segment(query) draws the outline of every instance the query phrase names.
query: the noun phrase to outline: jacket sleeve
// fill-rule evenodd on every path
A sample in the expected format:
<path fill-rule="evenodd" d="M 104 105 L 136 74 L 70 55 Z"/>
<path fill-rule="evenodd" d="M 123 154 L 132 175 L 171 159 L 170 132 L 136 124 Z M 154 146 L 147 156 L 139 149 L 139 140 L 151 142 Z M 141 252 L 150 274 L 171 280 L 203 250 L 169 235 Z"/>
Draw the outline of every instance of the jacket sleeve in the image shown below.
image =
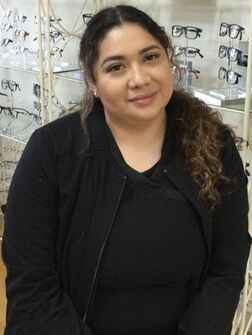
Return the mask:
<path fill-rule="evenodd" d="M 197 295 L 180 321 L 177 335 L 230 335 L 232 327 L 232 321 L 239 301 L 240 293 L 244 284 L 244 276 L 251 243 L 251 239 L 248 233 L 248 223 L 247 219 L 248 215 L 247 178 L 245 174 L 242 162 L 233 140 L 229 133 L 225 133 L 224 147 L 222 157 L 224 173 L 231 178 L 232 182 L 226 190 L 221 203 L 213 218 L 213 232 L 211 258 L 207 273 L 200 290 Z"/>
<path fill-rule="evenodd" d="M 8 196 L 5 218 L 5 228 L 2 249 L 3 259 L 7 269 L 6 287 L 7 301 L 7 311 L 5 335 L 91 335 L 92 333 L 88 326 L 79 318 L 67 294 L 62 290 L 58 276 L 56 262 L 56 244 L 58 232 L 58 221 L 57 217 L 58 207 L 57 168 L 57 160 L 52 148 L 48 145 L 49 141 L 43 136 L 43 131 L 40 129 L 34 132 L 26 146 L 13 177 Z"/>

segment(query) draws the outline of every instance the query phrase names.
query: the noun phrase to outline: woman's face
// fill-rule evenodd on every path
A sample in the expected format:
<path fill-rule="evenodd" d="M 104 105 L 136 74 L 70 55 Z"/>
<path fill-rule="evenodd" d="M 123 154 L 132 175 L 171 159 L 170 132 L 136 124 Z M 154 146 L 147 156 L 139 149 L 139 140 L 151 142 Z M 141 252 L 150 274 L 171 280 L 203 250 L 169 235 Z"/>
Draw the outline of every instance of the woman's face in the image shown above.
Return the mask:
<path fill-rule="evenodd" d="M 169 101 L 173 91 L 173 86 L 172 73 L 169 59 L 162 45 L 149 33 L 139 25 L 130 23 L 126 23 L 121 26 L 116 27 L 109 31 L 105 37 L 100 43 L 98 57 L 94 67 L 94 77 L 98 95 L 104 107 L 105 115 L 107 121 L 135 125 L 139 123 L 148 122 L 158 118 L 164 118 L 165 107 Z"/>

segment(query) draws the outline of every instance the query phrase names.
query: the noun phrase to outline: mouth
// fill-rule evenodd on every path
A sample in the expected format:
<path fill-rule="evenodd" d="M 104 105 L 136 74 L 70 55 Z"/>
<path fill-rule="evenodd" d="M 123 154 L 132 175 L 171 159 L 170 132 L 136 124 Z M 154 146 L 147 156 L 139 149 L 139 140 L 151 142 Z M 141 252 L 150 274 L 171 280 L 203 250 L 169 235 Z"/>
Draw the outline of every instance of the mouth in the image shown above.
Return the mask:
<path fill-rule="evenodd" d="M 135 103 L 139 105 L 147 105 L 151 103 L 155 98 L 157 94 L 157 92 L 149 92 L 151 93 L 141 94 L 143 95 L 138 95 L 128 100 L 131 102 Z"/>

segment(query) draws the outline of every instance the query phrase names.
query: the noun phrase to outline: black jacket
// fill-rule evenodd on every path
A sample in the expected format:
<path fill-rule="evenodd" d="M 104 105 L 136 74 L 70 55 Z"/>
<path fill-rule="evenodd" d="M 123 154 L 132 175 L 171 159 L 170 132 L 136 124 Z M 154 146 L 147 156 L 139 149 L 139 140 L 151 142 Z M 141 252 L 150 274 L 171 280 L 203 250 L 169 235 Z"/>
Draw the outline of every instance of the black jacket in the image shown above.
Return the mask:
<path fill-rule="evenodd" d="M 96 283 L 96 277 L 105 244 L 109 236 L 124 187 L 126 177 L 111 174 L 107 158 L 109 149 L 105 134 L 105 122 L 103 113 L 93 112 L 89 118 L 91 145 L 87 151 L 83 150 L 83 135 L 81 130 L 79 113 L 74 113 L 46 125 L 35 131 L 27 144 L 14 175 L 9 192 L 5 219 L 6 223 L 3 244 L 3 258 L 7 268 L 7 278 L 6 282 L 8 303 L 5 335 L 87 335 L 92 333 L 88 326 L 88 316 Z M 179 153 L 175 151 L 165 170 L 167 176 L 195 207 L 201 220 L 207 254 L 207 259 L 203 273 L 199 273 L 193 284 L 195 293 L 192 302 L 179 324 L 178 335 L 226 335 L 230 333 L 232 320 L 243 284 L 247 258 L 249 253 L 250 238 L 247 232 L 247 214 L 248 210 L 247 191 L 247 181 L 239 154 L 229 133 L 224 133 L 223 138 L 225 145 L 222 151 L 222 159 L 226 175 L 236 178 L 232 193 L 224 197 L 221 205 L 212 216 L 205 203 L 197 198 L 199 189 L 183 166 Z"/>

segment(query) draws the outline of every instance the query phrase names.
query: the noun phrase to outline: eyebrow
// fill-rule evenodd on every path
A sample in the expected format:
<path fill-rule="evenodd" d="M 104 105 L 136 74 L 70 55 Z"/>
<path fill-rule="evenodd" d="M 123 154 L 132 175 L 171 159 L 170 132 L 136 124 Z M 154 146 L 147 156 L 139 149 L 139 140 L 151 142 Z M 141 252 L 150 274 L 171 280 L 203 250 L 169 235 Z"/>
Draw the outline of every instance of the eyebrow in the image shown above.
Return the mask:
<path fill-rule="evenodd" d="M 110 61 L 122 60 L 126 58 L 125 57 L 121 55 L 113 55 L 115 56 L 110 56 L 104 59 L 101 65 L 102 66 L 106 63 Z M 151 45 L 147 47 L 140 50 L 139 53 L 140 55 L 148 51 L 153 49 L 157 49 L 161 50 L 161 48 L 159 46 L 155 45 Z"/>

